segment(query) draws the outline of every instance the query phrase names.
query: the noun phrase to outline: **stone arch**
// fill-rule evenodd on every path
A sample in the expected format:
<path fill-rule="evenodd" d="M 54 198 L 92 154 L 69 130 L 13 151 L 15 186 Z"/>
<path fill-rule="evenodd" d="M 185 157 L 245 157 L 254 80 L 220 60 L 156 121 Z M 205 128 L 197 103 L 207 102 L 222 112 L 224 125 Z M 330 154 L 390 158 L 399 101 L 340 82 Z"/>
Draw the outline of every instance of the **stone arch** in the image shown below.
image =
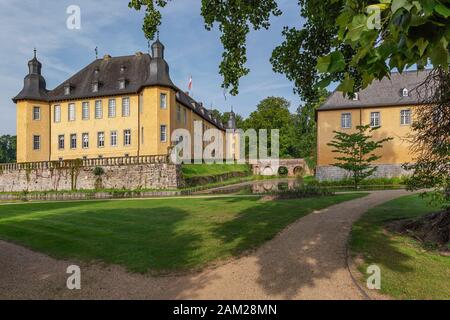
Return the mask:
<path fill-rule="evenodd" d="M 264 167 L 261 173 L 263 175 L 268 175 L 266 176 L 273 175 L 274 175 L 274 172 L 272 167 L 271 166 L 267 166 L 265 167 Z"/>
<path fill-rule="evenodd" d="M 282 176 L 286 176 L 289 175 L 289 171 L 288 167 L 284 166 L 279 166 L 278 170 L 277 171 L 278 175 Z"/>
<path fill-rule="evenodd" d="M 304 167 L 302 166 L 295 166 L 293 170 L 293 174 L 296 176 L 304 176 L 306 173 L 306 171 Z"/>

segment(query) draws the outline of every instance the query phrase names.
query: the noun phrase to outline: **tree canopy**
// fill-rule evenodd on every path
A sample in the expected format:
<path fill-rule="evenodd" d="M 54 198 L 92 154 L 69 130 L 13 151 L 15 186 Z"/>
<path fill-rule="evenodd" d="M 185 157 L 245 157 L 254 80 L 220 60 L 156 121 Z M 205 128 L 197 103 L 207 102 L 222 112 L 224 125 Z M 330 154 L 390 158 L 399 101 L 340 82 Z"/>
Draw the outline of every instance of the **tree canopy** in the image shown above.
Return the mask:
<path fill-rule="evenodd" d="M 16 136 L 4 135 L 0 137 L 0 163 L 6 163 L 15 162 L 16 160 Z"/>
<path fill-rule="evenodd" d="M 300 15 L 306 21 L 301 29 L 286 26 L 283 32 L 284 42 L 274 50 L 271 60 L 275 71 L 284 73 L 295 85 L 295 91 L 306 101 L 318 100 L 318 90 L 335 80 L 341 82 L 340 90 L 351 93 L 367 86 L 375 79 L 381 79 L 395 69 L 402 71 L 413 65 L 423 69 L 430 60 L 434 68 L 447 68 L 450 57 L 449 51 L 450 33 L 450 4 L 446 0 L 298 0 Z M 283 15 L 276 0 L 257 1 L 235 0 L 202 0 L 201 13 L 204 19 L 206 29 L 211 30 L 216 24 L 219 29 L 224 50 L 218 72 L 223 76 L 223 87 L 230 90 L 231 94 L 236 95 L 239 91 L 239 80 L 250 72 L 247 67 L 246 40 L 251 29 L 270 28 L 270 17 Z M 145 6 L 143 30 L 148 39 L 153 39 L 161 21 L 159 9 L 167 5 L 172 0 L 130 0 L 129 7 L 140 11 Z"/>

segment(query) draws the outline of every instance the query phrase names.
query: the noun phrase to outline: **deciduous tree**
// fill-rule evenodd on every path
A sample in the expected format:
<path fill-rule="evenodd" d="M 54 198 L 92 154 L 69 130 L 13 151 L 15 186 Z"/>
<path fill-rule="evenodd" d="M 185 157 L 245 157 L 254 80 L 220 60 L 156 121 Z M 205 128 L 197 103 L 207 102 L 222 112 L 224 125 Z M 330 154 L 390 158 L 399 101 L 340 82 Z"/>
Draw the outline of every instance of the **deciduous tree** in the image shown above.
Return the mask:
<path fill-rule="evenodd" d="M 392 139 L 390 137 L 378 140 L 374 140 L 371 133 L 379 128 L 372 128 L 368 125 L 356 127 L 356 132 L 352 133 L 340 132 L 334 131 L 335 137 L 328 145 L 334 148 L 332 152 L 340 154 L 335 159 L 339 161 L 333 165 L 351 172 L 355 187 L 356 189 L 362 180 L 372 175 L 377 169 L 377 167 L 372 165 L 373 162 L 378 160 L 382 157 L 375 154 L 374 151 L 382 147 L 383 143 Z"/>

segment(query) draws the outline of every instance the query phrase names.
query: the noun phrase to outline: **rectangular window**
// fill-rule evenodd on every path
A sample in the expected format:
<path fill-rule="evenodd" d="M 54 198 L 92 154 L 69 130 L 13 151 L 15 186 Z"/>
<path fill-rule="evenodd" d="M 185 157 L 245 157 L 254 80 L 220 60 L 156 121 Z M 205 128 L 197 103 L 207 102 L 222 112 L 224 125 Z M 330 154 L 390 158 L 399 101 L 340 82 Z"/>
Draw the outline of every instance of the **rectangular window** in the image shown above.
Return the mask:
<path fill-rule="evenodd" d="M 40 150 L 41 146 L 41 140 L 39 135 L 33 135 L 33 149 L 36 150 Z"/>
<path fill-rule="evenodd" d="M 83 102 L 82 105 L 82 119 L 84 120 L 88 120 L 89 118 L 89 102 Z"/>
<path fill-rule="evenodd" d="M 122 99 L 122 116 L 125 117 L 129 117 L 130 115 L 130 101 L 128 97 Z"/>
<path fill-rule="evenodd" d="M 77 135 L 75 134 L 71 134 L 70 137 L 70 148 L 72 149 L 76 149 L 77 147 Z"/>
<path fill-rule="evenodd" d="M 373 127 L 379 127 L 380 125 L 380 112 L 371 112 L 370 115 L 370 126 Z"/>
<path fill-rule="evenodd" d="M 103 117 L 103 113 L 102 102 L 101 100 L 96 100 L 95 103 L 95 118 L 97 119 L 101 119 Z"/>
<path fill-rule="evenodd" d="M 41 111 L 40 107 L 35 106 L 34 108 L 33 106 L 33 120 L 40 120 L 41 118 Z"/>
<path fill-rule="evenodd" d="M 68 120 L 71 121 L 75 121 L 75 105 L 74 103 L 70 103 L 68 106 Z"/>
<path fill-rule="evenodd" d="M 144 127 L 141 127 L 141 144 L 144 144 Z"/>
<path fill-rule="evenodd" d="M 351 127 L 351 113 L 342 113 L 341 116 L 341 128 L 346 129 L 352 128 Z"/>
<path fill-rule="evenodd" d="M 161 125 L 160 128 L 160 141 L 162 142 L 166 142 L 167 140 L 167 131 L 166 133 L 167 128 L 166 125 Z"/>
<path fill-rule="evenodd" d="M 116 117 L 116 100 L 114 99 L 109 99 L 108 106 L 108 117 L 112 118 Z"/>
<path fill-rule="evenodd" d="M 110 134 L 111 142 L 111 146 L 117 146 L 117 131 L 111 131 L 111 136 Z"/>
<path fill-rule="evenodd" d="M 101 148 L 104 147 L 105 143 L 104 143 L 105 141 L 105 137 L 104 132 L 98 132 L 97 135 L 97 147 Z"/>
<path fill-rule="evenodd" d="M 411 123 L 411 110 L 407 109 L 408 110 L 401 110 L 400 113 L 401 121 L 401 125 L 410 125 Z"/>
<path fill-rule="evenodd" d="M 183 107 L 183 117 L 184 125 L 188 124 L 187 123 L 187 113 L 186 108 Z"/>
<path fill-rule="evenodd" d="M 85 149 L 89 148 L 89 134 L 87 133 L 83 133 L 82 136 L 82 147 Z"/>
<path fill-rule="evenodd" d="M 131 130 L 127 129 L 128 130 L 124 130 L 124 145 L 126 146 L 130 146 L 131 144 Z"/>
<path fill-rule="evenodd" d="M 181 109 L 180 105 L 177 105 L 177 121 L 180 122 L 181 120 Z"/>
<path fill-rule="evenodd" d="M 55 105 L 54 108 L 54 122 L 58 123 L 59 122 L 61 121 L 61 106 L 59 105 Z"/>
<path fill-rule="evenodd" d="M 167 95 L 165 93 L 161 93 L 160 96 L 160 108 L 163 109 L 167 109 Z"/>
<path fill-rule="evenodd" d="M 59 135 L 58 138 L 58 149 L 62 149 L 60 150 L 64 149 L 65 141 L 64 135 Z"/>

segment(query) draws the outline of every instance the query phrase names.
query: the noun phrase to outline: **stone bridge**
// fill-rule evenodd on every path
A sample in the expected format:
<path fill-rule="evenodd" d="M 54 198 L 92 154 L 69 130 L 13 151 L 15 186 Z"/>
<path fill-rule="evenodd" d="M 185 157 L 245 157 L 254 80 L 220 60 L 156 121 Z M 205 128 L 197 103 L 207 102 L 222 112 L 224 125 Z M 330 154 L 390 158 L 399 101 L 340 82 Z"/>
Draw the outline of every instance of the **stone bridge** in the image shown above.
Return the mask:
<path fill-rule="evenodd" d="M 260 158 L 256 164 L 252 165 L 253 173 L 257 175 L 263 175 L 268 176 L 272 175 L 283 174 L 283 170 L 289 176 L 294 176 L 301 175 L 299 176 L 311 175 L 312 173 L 304 159 L 280 159 L 277 161 L 270 159 L 264 160 Z"/>

